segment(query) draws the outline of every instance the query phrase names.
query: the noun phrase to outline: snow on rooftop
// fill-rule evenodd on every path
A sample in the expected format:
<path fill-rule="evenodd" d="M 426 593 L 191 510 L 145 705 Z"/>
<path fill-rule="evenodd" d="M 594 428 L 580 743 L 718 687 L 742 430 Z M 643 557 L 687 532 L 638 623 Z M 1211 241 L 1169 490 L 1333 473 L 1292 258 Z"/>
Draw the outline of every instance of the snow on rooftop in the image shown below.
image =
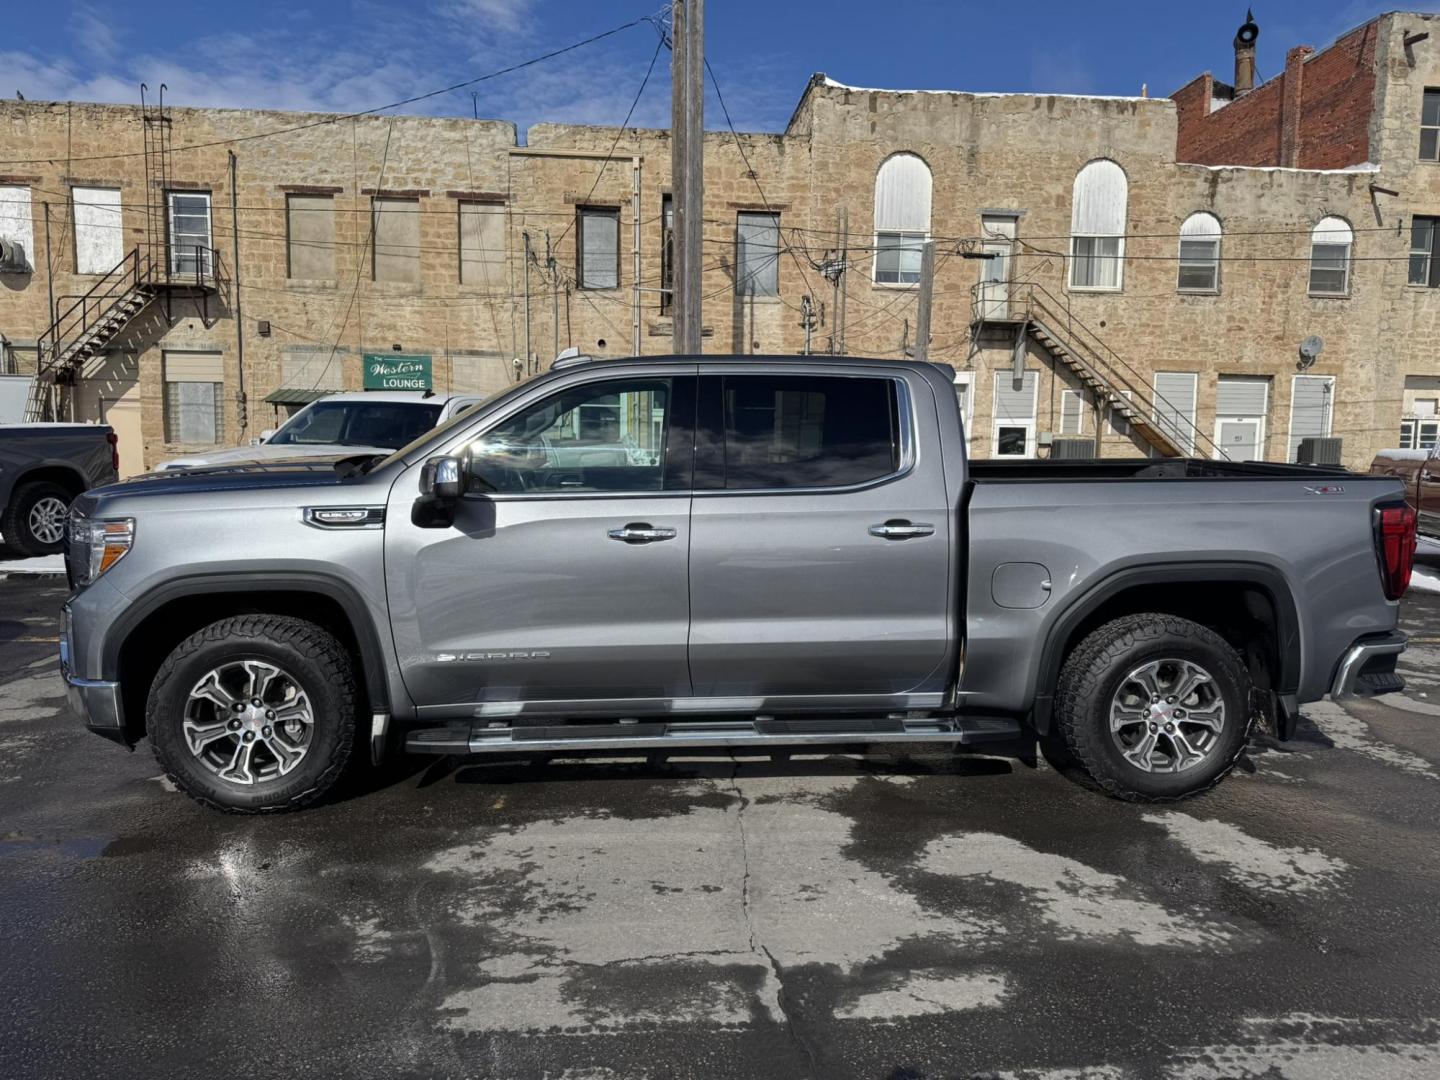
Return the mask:
<path fill-rule="evenodd" d="M 1176 162 L 1177 165 L 1215 171 L 1228 171 L 1285 172 L 1311 174 L 1354 174 L 1377 173 L 1381 170 L 1378 164 L 1369 161 L 1355 165 L 1333 169 L 1320 169 L 1274 166 L 1220 165 L 1184 162 Z"/>
<path fill-rule="evenodd" d="M 1164 99 L 1135 96 L 1124 96 L 1089 94 L 1074 94 L 1039 92 L 980 92 L 960 90 L 925 89 L 904 89 L 861 87 L 845 84 L 824 75 L 821 83 L 828 88 L 859 92 L 906 94 L 961 95 L 977 98 L 1033 98 L 1050 97 L 1085 100 L 1134 101 L 1164 101 Z"/>

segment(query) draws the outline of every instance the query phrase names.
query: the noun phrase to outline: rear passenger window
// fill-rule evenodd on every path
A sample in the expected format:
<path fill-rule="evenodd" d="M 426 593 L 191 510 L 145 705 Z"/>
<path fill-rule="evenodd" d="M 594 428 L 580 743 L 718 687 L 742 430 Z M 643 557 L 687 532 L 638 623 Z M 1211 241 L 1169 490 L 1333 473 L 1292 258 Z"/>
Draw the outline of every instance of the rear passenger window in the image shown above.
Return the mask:
<path fill-rule="evenodd" d="M 855 485 L 884 477 L 898 470 L 900 457 L 895 381 L 881 378 L 788 376 L 725 376 L 723 384 L 725 487 L 731 489 L 823 488 Z"/>

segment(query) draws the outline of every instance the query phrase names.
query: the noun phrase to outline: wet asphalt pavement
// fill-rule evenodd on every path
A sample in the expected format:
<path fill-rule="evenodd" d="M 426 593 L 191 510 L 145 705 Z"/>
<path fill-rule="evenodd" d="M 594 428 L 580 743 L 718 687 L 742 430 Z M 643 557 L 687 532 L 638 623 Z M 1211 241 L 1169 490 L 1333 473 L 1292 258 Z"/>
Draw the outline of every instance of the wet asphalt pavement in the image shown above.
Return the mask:
<path fill-rule="evenodd" d="M 1169 808 L 1134 807 L 1099 796 L 1046 767 L 936 752 L 644 759 L 405 761 L 302 814 L 257 821 L 206 812 L 164 784 L 146 743 L 132 754 L 86 733 L 66 713 L 55 661 L 59 578 L 0 579 L 0 1077 L 171 1077 L 820 1078 L 1095 1077 L 1433 1078 L 1440 1067 L 1440 595 L 1411 592 L 1403 618 L 1415 641 L 1404 662 L 1408 691 L 1379 701 L 1315 704 L 1293 742 L 1258 740 L 1235 774 L 1210 795 Z"/>

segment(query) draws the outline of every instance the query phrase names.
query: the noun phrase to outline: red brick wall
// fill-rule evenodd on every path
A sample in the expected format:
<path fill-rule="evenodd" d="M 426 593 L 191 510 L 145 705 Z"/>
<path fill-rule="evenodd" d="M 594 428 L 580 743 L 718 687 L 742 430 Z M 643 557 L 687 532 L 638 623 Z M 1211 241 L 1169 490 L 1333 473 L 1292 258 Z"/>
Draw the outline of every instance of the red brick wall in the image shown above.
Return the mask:
<path fill-rule="evenodd" d="M 1209 75 L 1199 77 L 1174 94 L 1178 119 L 1177 161 L 1205 164 L 1267 166 L 1290 165 L 1306 168 L 1336 168 L 1362 163 L 1369 158 L 1368 130 L 1374 99 L 1375 77 L 1374 59 L 1378 22 L 1374 21 L 1354 30 L 1322 52 L 1304 59 L 1307 49 L 1291 49 L 1285 72 L 1214 112 L 1208 112 L 1212 81 Z M 1299 116 L 1294 117 L 1296 93 L 1293 81 L 1298 81 Z M 1293 161 L 1284 160 L 1291 145 L 1298 151 Z M 1285 116 L 1287 100 L 1292 116 Z"/>

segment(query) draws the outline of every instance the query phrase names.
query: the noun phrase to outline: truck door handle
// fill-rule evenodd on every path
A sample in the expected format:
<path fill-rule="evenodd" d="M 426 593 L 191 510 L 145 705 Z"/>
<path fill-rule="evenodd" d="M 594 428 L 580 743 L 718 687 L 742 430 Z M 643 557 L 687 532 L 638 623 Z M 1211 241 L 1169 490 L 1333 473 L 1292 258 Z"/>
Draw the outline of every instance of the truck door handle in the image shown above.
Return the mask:
<path fill-rule="evenodd" d="M 899 519 L 892 519 L 882 524 L 872 525 L 868 530 L 870 535 L 890 540 L 901 540 L 932 535 L 935 530 L 933 525 L 928 523 L 913 523 L 907 520 Z"/>
<path fill-rule="evenodd" d="M 608 538 L 632 544 L 642 544 L 672 539 L 677 536 L 677 530 L 670 527 L 655 527 L 647 523 L 635 522 L 621 527 L 608 530 Z"/>

